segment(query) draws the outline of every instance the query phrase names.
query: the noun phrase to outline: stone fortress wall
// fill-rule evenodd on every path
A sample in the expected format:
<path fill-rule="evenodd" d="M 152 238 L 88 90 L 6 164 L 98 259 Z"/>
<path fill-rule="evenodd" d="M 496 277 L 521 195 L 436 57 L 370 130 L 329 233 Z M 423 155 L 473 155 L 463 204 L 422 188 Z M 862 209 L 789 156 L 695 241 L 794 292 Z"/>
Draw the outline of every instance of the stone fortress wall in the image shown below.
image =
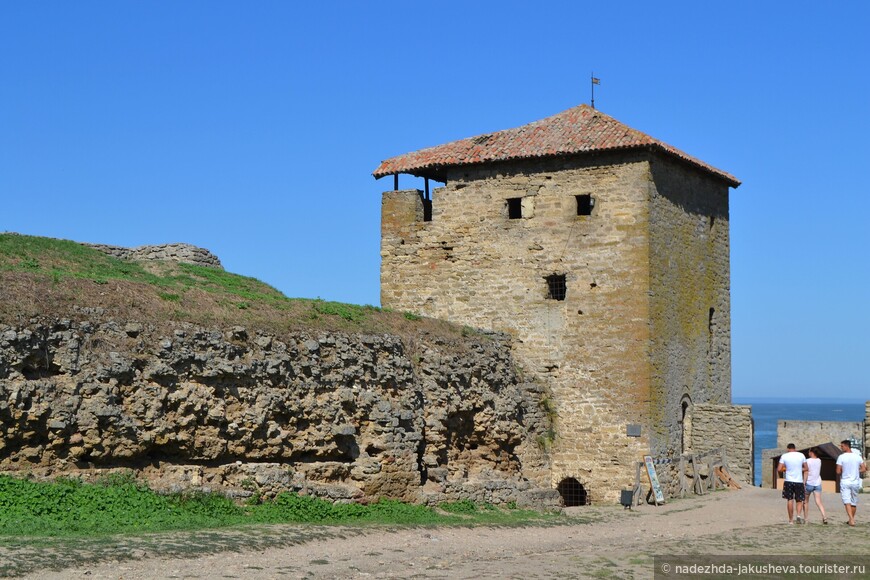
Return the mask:
<path fill-rule="evenodd" d="M 424 207 L 419 190 L 385 191 L 382 208 L 382 305 L 464 324 L 506 332 L 513 337 L 515 354 L 527 373 L 549 386 L 556 413 L 556 436 L 550 448 L 552 486 L 569 477 L 581 482 L 593 501 L 616 501 L 620 489 L 633 485 L 635 462 L 646 454 L 674 457 L 685 451 L 684 417 L 698 404 L 728 405 L 730 398 L 730 343 L 727 185 L 684 170 L 682 166 L 644 151 L 581 157 L 531 160 L 447 169 L 446 186 L 433 191 L 431 221 L 424 221 Z M 564 300 L 550 297 L 547 276 L 564 275 Z M 576 195 L 595 199 L 591 215 L 578 215 Z M 751 476 L 752 462 L 741 443 L 735 458 Z M 510 219 L 510 200 L 520 198 L 521 218 Z M 736 421 L 734 437 L 747 438 L 746 421 Z M 629 433 L 629 425 L 641 425 L 640 437 Z"/>
<path fill-rule="evenodd" d="M 549 425 L 540 386 L 517 375 L 508 337 L 492 334 L 448 339 L 425 335 L 409 343 L 395 336 L 334 333 L 296 333 L 281 339 L 239 327 L 217 331 L 179 323 L 168 333 L 137 322 L 108 320 L 90 312 L 86 320 L 33 321 L 25 326 L 0 326 L 0 472 L 49 477 L 64 475 L 91 479 L 112 470 L 129 469 L 160 490 L 200 489 L 225 492 L 238 497 L 292 490 L 336 500 L 370 501 L 382 497 L 429 503 L 467 498 L 500 504 L 515 501 L 520 505 L 557 504 L 559 495 L 534 483 L 548 468 L 541 444 Z"/>
<path fill-rule="evenodd" d="M 692 452 L 701 453 L 717 448 L 722 449 L 726 455 L 730 474 L 739 481 L 752 485 L 754 481 L 754 428 L 750 405 L 742 405 L 695 404 L 693 412 L 692 421 Z"/>
<path fill-rule="evenodd" d="M 689 421 L 698 429 L 704 429 L 710 420 L 724 428 L 722 434 L 710 440 L 730 440 L 742 450 L 751 445 L 752 431 L 747 432 L 742 424 L 733 432 L 728 432 L 726 418 L 743 415 L 741 411 L 730 411 L 731 387 L 729 220 L 728 186 L 682 165 L 653 156 L 650 164 L 649 269 L 649 316 L 651 348 L 651 370 L 650 375 L 653 422 L 659 429 L 652 450 L 654 454 L 673 456 L 690 450 L 687 441 L 698 439 L 696 432 L 689 439 L 682 434 L 684 422 Z M 734 457 L 736 469 L 752 469 L 751 457 L 740 454 Z M 694 414 L 707 404 L 723 406 L 721 419 L 716 419 L 717 413 Z M 716 445 L 703 445 L 709 449 Z"/>
<path fill-rule="evenodd" d="M 777 424 L 777 447 L 785 449 L 789 443 L 794 443 L 797 449 L 801 449 L 825 443 L 831 442 L 838 446 L 843 439 L 854 439 L 864 443 L 864 434 L 865 422 L 787 420 L 779 420 Z"/>

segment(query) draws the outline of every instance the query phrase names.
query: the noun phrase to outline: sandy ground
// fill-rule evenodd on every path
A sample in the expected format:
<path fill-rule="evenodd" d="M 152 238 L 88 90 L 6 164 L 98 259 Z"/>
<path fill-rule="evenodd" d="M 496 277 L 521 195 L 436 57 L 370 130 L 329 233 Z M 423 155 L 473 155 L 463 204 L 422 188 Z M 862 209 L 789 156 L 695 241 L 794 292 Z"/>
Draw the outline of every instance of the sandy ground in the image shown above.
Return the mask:
<path fill-rule="evenodd" d="M 870 555 L 870 501 L 859 507 L 857 527 L 845 526 L 845 513 L 836 493 L 823 496 L 830 523 L 826 526 L 813 506 L 810 524 L 787 526 L 785 504 L 777 491 L 748 488 L 671 501 L 662 507 L 644 505 L 628 512 L 617 506 L 571 508 L 557 525 L 527 527 L 421 528 L 333 528 L 298 526 L 263 526 L 244 530 L 162 535 L 91 543 L 79 541 L 65 546 L 0 545 L 0 559 L 7 574 L 27 573 L 30 578 L 146 579 L 155 578 L 590 578 L 653 578 L 653 557 L 670 554 L 843 554 Z"/>

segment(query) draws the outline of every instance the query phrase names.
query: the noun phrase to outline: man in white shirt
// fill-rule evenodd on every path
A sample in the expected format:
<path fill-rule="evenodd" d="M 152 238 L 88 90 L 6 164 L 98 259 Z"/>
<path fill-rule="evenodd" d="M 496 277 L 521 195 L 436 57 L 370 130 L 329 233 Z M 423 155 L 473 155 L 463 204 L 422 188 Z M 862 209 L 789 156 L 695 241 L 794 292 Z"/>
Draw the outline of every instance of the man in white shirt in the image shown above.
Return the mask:
<path fill-rule="evenodd" d="M 794 444 L 790 442 L 787 446 L 788 452 L 782 455 L 779 462 L 778 471 L 785 474 L 782 497 L 788 500 L 787 507 L 789 524 L 794 524 L 795 502 L 797 502 L 797 523 L 803 523 L 803 512 L 805 497 L 805 481 L 807 470 L 806 458 L 802 453 L 797 452 Z"/>
<path fill-rule="evenodd" d="M 849 526 L 855 526 L 855 519 L 858 493 L 861 486 L 861 475 L 867 471 L 866 465 L 860 455 L 852 452 L 850 440 L 843 440 L 840 446 L 843 453 L 837 458 L 836 471 L 840 478 L 840 487 L 841 495 L 848 518 Z"/>

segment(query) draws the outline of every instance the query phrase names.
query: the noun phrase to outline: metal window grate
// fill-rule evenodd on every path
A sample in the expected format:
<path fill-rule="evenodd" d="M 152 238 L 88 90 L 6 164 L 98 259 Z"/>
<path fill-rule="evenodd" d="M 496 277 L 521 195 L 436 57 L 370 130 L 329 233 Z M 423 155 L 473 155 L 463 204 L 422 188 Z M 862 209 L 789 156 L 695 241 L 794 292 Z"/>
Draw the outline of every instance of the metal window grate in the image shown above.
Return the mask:
<path fill-rule="evenodd" d="M 548 291 L 547 298 L 557 300 L 565 300 L 566 296 L 566 278 L 565 274 L 554 274 L 545 277 L 548 285 Z"/>
<path fill-rule="evenodd" d="M 567 507 L 590 505 L 588 495 L 583 485 L 574 478 L 565 478 L 558 484 L 557 489 L 562 499 L 563 505 Z"/>

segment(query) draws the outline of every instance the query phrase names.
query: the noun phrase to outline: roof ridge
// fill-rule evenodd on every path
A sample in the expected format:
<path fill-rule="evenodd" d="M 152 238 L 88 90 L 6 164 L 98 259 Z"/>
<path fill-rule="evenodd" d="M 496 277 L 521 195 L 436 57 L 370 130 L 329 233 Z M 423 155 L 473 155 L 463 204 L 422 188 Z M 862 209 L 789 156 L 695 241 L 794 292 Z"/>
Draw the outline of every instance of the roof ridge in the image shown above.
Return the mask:
<path fill-rule="evenodd" d="M 647 148 L 653 148 L 697 167 L 725 181 L 734 188 L 741 184 L 735 177 L 693 157 L 586 104 L 581 104 L 551 116 L 516 127 L 477 135 L 393 157 L 383 161 L 372 175 L 377 178 L 392 174 L 407 173 L 424 176 L 437 173 L 440 168 L 528 158 L 552 157 L 605 151 Z"/>

